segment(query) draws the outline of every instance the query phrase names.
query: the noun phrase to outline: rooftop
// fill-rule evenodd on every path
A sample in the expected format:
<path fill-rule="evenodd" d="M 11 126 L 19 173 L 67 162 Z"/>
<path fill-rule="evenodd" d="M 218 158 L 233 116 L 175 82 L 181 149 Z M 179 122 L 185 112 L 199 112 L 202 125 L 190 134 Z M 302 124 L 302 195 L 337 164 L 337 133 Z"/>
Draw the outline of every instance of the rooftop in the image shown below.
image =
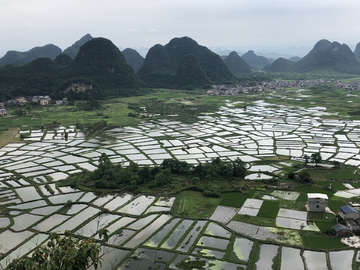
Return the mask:
<path fill-rule="evenodd" d="M 359 213 L 354 207 L 347 205 L 340 207 L 340 210 L 344 213 L 346 214 L 351 212 L 355 212 L 359 214 Z"/>
<path fill-rule="evenodd" d="M 308 200 L 310 198 L 315 198 L 328 199 L 328 196 L 326 194 L 316 193 L 307 193 Z"/>

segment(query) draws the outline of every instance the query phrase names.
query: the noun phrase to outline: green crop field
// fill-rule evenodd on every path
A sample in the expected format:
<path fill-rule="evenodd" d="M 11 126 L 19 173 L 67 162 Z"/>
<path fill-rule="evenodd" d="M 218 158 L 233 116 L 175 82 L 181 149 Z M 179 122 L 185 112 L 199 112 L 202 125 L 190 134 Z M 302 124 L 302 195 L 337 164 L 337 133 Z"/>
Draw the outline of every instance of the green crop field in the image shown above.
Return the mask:
<path fill-rule="evenodd" d="M 216 208 L 222 198 L 216 198 L 204 197 L 200 192 L 190 191 L 184 191 L 177 195 L 173 208 L 174 213 L 178 215 L 184 215 L 189 217 L 198 218 L 209 218 Z"/>
<path fill-rule="evenodd" d="M 342 238 L 336 237 L 322 237 L 306 236 L 301 237 L 303 238 L 304 245 L 306 248 L 317 249 L 334 249 L 343 248 L 347 247 L 347 246 L 341 243 L 340 240 Z"/>
<path fill-rule="evenodd" d="M 259 217 L 272 218 L 276 218 L 279 210 L 279 202 L 277 201 L 264 201 L 257 215 Z"/>

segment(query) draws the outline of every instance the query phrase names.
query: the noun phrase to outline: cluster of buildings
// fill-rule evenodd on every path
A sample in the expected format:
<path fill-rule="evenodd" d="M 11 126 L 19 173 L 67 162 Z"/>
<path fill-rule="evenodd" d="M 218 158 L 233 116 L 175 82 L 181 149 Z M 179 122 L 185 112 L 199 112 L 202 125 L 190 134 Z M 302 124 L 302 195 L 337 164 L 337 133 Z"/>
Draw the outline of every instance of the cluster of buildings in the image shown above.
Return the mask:
<path fill-rule="evenodd" d="M 281 81 L 283 80 L 275 81 L 258 83 L 250 86 L 249 83 L 239 83 L 236 85 L 212 85 L 212 89 L 208 90 L 207 95 L 219 95 L 223 96 L 236 95 L 242 93 L 250 93 L 267 91 L 272 90 L 281 90 L 285 88 L 295 88 L 310 87 L 322 84 L 327 82 L 329 82 L 323 79 L 316 79 L 312 80 L 308 80 L 286 81 Z"/>
<path fill-rule="evenodd" d="M 43 106 L 46 106 L 50 104 L 51 103 L 51 99 L 49 95 L 44 95 L 46 96 L 37 96 L 17 97 L 7 101 L 7 104 L 10 105 L 17 106 L 21 106 L 26 104 L 30 102 L 35 102 L 39 103 Z"/>
<path fill-rule="evenodd" d="M 0 116 L 7 116 L 7 111 L 6 111 L 4 103 L 0 103 Z"/>
<path fill-rule="evenodd" d="M 338 214 L 343 220 L 345 224 L 338 223 L 331 228 L 334 229 L 336 236 L 354 235 L 352 233 L 360 230 L 360 214 L 358 210 L 354 207 L 349 205 L 345 205 L 341 207 L 340 206 Z M 326 194 L 316 193 L 307 193 L 308 201 L 307 206 L 306 204 L 307 211 L 314 212 L 329 212 L 328 205 L 328 197 Z"/>
<path fill-rule="evenodd" d="M 244 83 L 239 83 L 236 85 L 213 85 L 211 89 L 207 91 L 207 95 L 218 95 L 223 96 L 236 95 L 242 93 L 250 93 L 267 91 L 272 90 L 281 90 L 285 88 L 299 88 L 316 86 L 325 83 L 333 83 L 335 88 L 343 88 L 346 90 L 351 91 L 360 90 L 360 81 L 354 81 L 350 83 L 343 83 L 337 80 L 312 79 L 314 80 L 281 81 L 283 80 L 275 81 L 258 83 L 250 86 L 248 82 Z"/>
<path fill-rule="evenodd" d="M 355 81 L 348 83 L 342 83 L 339 81 L 334 81 L 334 86 L 337 88 L 344 88 L 345 90 L 352 91 L 360 90 L 360 81 Z"/>
<path fill-rule="evenodd" d="M 22 106 L 28 103 L 34 102 L 39 103 L 43 106 L 47 106 L 51 104 L 51 99 L 49 95 L 41 96 L 36 95 L 38 96 L 17 97 L 7 101 L 6 105 L 11 106 Z M 5 108 L 5 104 L 6 103 L 0 103 L 0 116 L 7 116 L 7 112 Z M 55 103 L 57 105 L 64 105 L 68 104 L 68 102 L 67 98 L 63 98 L 62 100 L 56 100 Z"/>

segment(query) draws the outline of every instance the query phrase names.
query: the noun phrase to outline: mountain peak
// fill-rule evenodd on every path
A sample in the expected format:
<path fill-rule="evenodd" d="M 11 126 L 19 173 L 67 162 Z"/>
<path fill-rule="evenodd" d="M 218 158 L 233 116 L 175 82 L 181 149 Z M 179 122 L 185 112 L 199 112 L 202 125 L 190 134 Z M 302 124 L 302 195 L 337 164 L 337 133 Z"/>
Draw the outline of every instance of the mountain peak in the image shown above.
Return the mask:
<path fill-rule="evenodd" d="M 64 50 L 63 53 L 68 55 L 73 59 L 74 59 L 79 51 L 81 46 L 92 39 L 94 38 L 89 34 L 84 35 L 82 38 L 77 41 L 72 45 Z"/>
<path fill-rule="evenodd" d="M 250 67 L 248 63 L 247 63 L 239 56 L 237 52 L 233 51 L 223 60 L 233 74 L 236 76 L 238 76 L 242 74 L 250 73 L 252 72 Z"/>

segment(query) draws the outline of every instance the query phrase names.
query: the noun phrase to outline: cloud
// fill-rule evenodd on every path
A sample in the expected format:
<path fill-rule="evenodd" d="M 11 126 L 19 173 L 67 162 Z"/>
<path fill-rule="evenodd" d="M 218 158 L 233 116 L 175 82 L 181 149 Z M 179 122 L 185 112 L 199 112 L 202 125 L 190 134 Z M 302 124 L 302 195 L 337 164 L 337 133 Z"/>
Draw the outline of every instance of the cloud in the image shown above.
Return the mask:
<path fill-rule="evenodd" d="M 155 28 L 152 28 L 148 30 L 151 32 L 155 32 L 159 31 Z"/>

